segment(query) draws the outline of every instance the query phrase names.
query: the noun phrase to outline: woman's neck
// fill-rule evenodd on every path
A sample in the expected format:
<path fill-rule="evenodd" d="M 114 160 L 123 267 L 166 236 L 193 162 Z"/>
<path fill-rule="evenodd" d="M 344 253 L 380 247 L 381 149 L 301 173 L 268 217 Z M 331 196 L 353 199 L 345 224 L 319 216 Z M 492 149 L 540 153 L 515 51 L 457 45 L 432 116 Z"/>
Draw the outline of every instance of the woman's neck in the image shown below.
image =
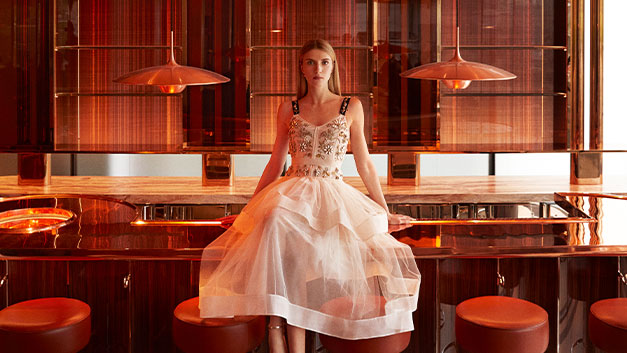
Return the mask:
<path fill-rule="evenodd" d="M 310 89 L 314 87 L 310 87 L 308 91 L 306 96 L 304 97 L 307 102 L 313 105 L 323 104 L 328 101 L 328 100 L 335 95 L 326 87 L 319 87 L 312 89 Z"/>

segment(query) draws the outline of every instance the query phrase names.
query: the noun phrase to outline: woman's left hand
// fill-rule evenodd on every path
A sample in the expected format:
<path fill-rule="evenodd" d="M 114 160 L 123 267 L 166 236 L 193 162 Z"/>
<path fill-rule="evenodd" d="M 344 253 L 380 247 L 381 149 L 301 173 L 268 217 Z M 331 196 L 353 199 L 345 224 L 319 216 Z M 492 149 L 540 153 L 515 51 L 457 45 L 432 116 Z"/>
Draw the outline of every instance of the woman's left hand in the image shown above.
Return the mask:
<path fill-rule="evenodd" d="M 412 226 L 410 222 L 414 219 L 406 215 L 398 214 L 388 214 L 388 232 L 390 233 L 400 231 L 404 229 L 408 228 Z"/>

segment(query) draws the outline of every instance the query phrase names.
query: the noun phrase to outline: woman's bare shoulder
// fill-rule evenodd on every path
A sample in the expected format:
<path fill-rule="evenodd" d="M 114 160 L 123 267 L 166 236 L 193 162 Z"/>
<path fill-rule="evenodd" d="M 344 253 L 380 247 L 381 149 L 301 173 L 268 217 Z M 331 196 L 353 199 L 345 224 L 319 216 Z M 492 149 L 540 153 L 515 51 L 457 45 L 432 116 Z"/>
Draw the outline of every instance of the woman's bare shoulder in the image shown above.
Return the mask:
<path fill-rule="evenodd" d="M 346 114 L 349 118 L 351 122 L 357 119 L 358 120 L 363 120 L 364 117 L 363 106 L 359 98 L 355 97 L 350 97 L 349 105 L 348 105 Z"/>
<path fill-rule="evenodd" d="M 292 100 L 288 101 L 283 101 L 279 106 L 278 112 L 281 113 L 287 113 L 291 115 L 292 111 L 292 105 L 294 101 Z"/>
<path fill-rule="evenodd" d="M 280 104 L 278 109 L 277 116 L 279 121 L 287 123 L 293 114 L 292 105 L 292 101 L 285 101 Z"/>
<path fill-rule="evenodd" d="M 362 105 L 361 100 L 357 97 L 353 96 L 349 96 L 346 98 L 350 98 L 349 104 L 349 108 L 354 107 L 362 107 Z"/>

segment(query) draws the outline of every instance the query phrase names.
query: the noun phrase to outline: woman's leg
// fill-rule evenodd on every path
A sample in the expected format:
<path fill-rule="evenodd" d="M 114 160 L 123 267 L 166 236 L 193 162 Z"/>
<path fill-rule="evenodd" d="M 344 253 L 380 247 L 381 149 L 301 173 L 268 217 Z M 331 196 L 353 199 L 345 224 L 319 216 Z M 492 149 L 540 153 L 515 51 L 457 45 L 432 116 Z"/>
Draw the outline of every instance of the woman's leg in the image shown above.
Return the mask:
<path fill-rule="evenodd" d="M 285 328 L 285 321 L 283 318 L 276 316 L 270 316 L 268 328 L 268 338 L 270 353 L 287 353 L 287 347 L 284 334 Z"/>
<path fill-rule="evenodd" d="M 289 345 L 289 353 L 305 353 L 305 345 L 306 335 L 305 337 L 306 330 L 302 328 L 293 326 L 288 324 L 287 326 L 287 330 Z"/>

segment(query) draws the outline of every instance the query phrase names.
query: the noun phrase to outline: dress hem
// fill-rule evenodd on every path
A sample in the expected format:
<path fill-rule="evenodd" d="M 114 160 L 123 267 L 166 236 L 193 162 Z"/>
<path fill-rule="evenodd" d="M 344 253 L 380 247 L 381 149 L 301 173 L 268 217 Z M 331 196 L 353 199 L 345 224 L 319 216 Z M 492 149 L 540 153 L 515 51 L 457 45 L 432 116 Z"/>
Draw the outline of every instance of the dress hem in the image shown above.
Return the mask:
<path fill-rule="evenodd" d="M 408 306 L 407 311 L 395 310 L 387 315 L 364 319 L 354 320 L 337 317 L 290 303 L 286 298 L 276 295 L 262 295 L 258 296 L 201 296 L 199 304 L 200 316 L 205 318 L 241 316 L 255 315 L 276 316 L 285 318 L 288 324 L 322 334 L 349 340 L 367 339 L 381 337 L 412 331 L 414 330 L 412 312 L 416 310 L 416 298 L 410 296 L 389 301 L 386 305 L 391 307 Z"/>

